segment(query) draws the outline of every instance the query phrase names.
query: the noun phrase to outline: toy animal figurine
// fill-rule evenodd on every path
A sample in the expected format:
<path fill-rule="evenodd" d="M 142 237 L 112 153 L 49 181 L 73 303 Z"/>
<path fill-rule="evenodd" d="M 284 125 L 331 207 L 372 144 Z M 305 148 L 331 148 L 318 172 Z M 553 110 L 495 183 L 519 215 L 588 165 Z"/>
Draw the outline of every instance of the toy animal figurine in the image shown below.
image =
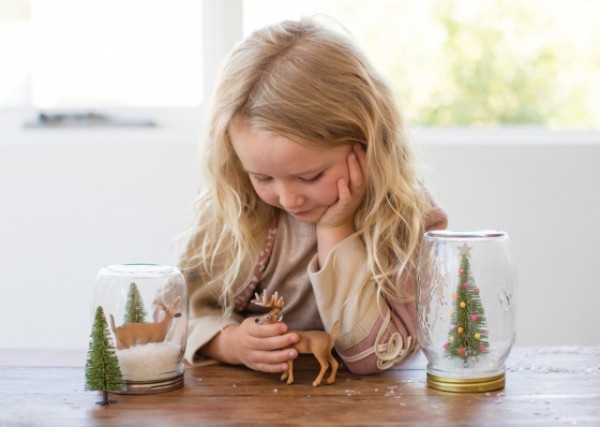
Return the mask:
<path fill-rule="evenodd" d="M 111 329 L 115 336 L 116 344 L 116 349 L 125 349 L 137 345 L 152 343 L 163 342 L 165 338 L 170 325 L 173 318 L 177 318 L 181 316 L 179 309 L 180 301 L 179 296 L 171 307 L 155 301 L 155 305 L 164 312 L 164 317 L 159 322 L 141 323 L 125 323 L 116 328 L 114 317 L 111 313 L 110 320 Z"/>
<path fill-rule="evenodd" d="M 321 368 L 319 373 L 312 385 L 316 387 L 320 384 L 328 368 L 331 366 L 331 373 L 327 380 L 327 384 L 332 384 L 335 380 L 339 364 L 332 354 L 332 350 L 337 333 L 339 329 L 339 321 L 336 321 L 332 327 L 331 335 L 324 331 L 313 330 L 309 331 L 293 331 L 299 336 L 299 341 L 289 347 L 295 349 L 300 353 L 306 354 L 312 353 L 318 361 Z M 269 299 L 264 291 L 261 297 L 255 292 L 255 299 L 251 301 L 257 305 L 272 309 L 269 313 L 256 318 L 255 322 L 258 324 L 270 324 L 282 321 L 282 315 L 281 313 L 285 303 L 283 297 L 279 297 L 277 292 Z M 294 381 L 293 366 L 293 360 L 288 360 L 288 369 L 282 374 L 281 379 L 283 381 L 287 379 L 287 384 L 292 384 Z"/>

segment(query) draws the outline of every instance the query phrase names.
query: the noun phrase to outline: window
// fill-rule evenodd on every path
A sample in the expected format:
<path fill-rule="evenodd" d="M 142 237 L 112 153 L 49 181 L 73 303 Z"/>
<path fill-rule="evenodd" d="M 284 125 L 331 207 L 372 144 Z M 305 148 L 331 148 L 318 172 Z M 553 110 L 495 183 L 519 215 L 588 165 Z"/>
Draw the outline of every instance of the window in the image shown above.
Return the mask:
<path fill-rule="evenodd" d="M 175 117 L 174 110 L 199 108 L 209 96 L 222 58 L 242 36 L 261 26 L 287 18 L 322 14 L 323 18 L 348 31 L 366 51 L 376 66 L 394 84 L 409 122 L 421 126 L 468 127 L 527 126 L 555 130 L 600 130 L 600 87 L 597 83 L 600 67 L 600 28 L 595 19 L 600 15 L 600 2 L 593 0 L 531 0 L 524 2 L 513 0 L 373 0 L 367 3 L 356 0 L 306 0 L 299 2 L 270 0 L 0 0 L 0 112 L 12 108 L 88 111 L 100 108 L 124 110 L 158 108 Z"/>
<path fill-rule="evenodd" d="M 168 0 L 9 0 L 0 3 L 0 19 L 2 23 L 0 55 L 4 58 L 0 81 L 0 105 L 10 106 L 31 105 L 39 108 L 182 106 L 200 105 L 202 99 L 202 3 L 195 0 L 179 0 L 174 4 Z"/>
<path fill-rule="evenodd" d="M 597 81 L 600 74 L 600 29 L 596 22 L 600 12 L 600 2 L 593 0 L 578 0 L 571 2 L 556 0 L 489 0 L 485 1 L 469 0 L 374 0 L 370 2 L 347 0 L 284 2 L 273 0 L 251 0 L 244 3 L 244 32 L 281 19 L 322 13 L 343 24 L 366 51 L 376 67 L 392 80 L 410 122 L 421 126 L 503 126 L 526 125 L 556 130 L 574 129 L 578 130 L 600 129 L 600 86 Z"/>

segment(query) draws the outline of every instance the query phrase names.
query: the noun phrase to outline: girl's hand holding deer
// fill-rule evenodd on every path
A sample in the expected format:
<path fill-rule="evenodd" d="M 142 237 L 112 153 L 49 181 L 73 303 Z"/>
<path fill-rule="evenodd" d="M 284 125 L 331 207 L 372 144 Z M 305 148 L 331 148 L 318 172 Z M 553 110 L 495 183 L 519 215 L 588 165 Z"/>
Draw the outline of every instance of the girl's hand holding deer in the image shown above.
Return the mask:
<path fill-rule="evenodd" d="M 282 322 L 271 324 L 257 324 L 254 318 L 247 318 L 238 326 L 233 326 L 225 330 L 233 333 L 234 333 L 231 351 L 234 351 L 239 362 L 254 370 L 271 373 L 278 373 L 287 370 L 287 361 L 297 357 L 297 351 L 293 349 L 285 348 L 298 341 L 298 336 L 294 333 L 287 333 L 287 325 Z M 235 330 L 228 331 L 234 327 Z"/>

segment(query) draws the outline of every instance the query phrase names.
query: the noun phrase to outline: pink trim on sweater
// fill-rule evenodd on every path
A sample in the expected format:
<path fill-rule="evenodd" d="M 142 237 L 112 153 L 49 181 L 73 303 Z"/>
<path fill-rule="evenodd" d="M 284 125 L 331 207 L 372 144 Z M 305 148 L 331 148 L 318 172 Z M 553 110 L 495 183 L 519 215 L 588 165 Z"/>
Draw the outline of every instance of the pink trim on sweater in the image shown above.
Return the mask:
<path fill-rule="evenodd" d="M 244 289 L 236 298 L 234 305 L 234 311 L 238 313 L 242 313 L 248 304 L 255 290 L 270 259 L 277 232 L 277 226 L 276 226 L 269 229 L 262 249 L 260 252 L 259 257 L 254 269 L 253 275 L 246 285 Z"/>

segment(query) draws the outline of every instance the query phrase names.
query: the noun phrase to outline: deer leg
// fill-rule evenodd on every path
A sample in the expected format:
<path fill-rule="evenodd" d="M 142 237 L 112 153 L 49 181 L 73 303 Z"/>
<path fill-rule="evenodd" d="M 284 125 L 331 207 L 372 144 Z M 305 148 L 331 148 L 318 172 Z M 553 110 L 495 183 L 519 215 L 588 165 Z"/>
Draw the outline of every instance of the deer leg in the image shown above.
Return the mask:
<path fill-rule="evenodd" d="M 288 368 L 287 371 L 283 373 L 281 379 L 282 381 L 286 379 L 287 377 L 287 384 L 291 384 L 294 382 L 293 365 L 293 360 L 291 359 L 287 361 Z"/>
<path fill-rule="evenodd" d="M 328 360 L 332 368 L 331 374 L 330 375 L 327 381 L 328 385 L 334 383 L 339 365 L 338 361 L 330 353 L 328 356 Z"/>
<path fill-rule="evenodd" d="M 312 382 L 313 388 L 317 386 L 321 383 L 322 379 L 326 372 L 329 366 L 329 364 L 326 357 L 320 356 L 315 355 L 321 367 L 321 369 L 317 377 L 313 383 Z"/>

